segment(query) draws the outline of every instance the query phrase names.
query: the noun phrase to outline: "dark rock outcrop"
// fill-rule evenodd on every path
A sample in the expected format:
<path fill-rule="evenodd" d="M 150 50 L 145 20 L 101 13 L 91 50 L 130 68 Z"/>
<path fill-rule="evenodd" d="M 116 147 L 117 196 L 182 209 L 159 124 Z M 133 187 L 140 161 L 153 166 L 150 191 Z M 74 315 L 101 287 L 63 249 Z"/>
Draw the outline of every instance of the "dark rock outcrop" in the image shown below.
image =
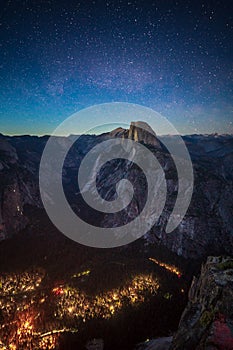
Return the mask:
<path fill-rule="evenodd" d="M 4 137 L 0 137 L 0 156 L 1 162 L 0 171 L 4 169 L 4 164 L 6 168 L 8 168 L 8 164 L 14 164 L 17 162 L 18 158 L 16 150 Z"/>
<path fill-rule="evenodd" d="M 206 264 L 202 268 L 200 278 L 194 278 L 189 294 L 189 302 L 183 313 L 179 326 L 178 331 L 174 337 L 170 350 L 229 350 L 233 349 L 233 259 L 221 257 L 209 257 Z"/>
<path fill-rule="evenodd" d="M 38 157 L 36 161 L 31 154 L 31 146 L 29 145 L 27 150 L 24 153 L 25 142 L 25 138 L 9 138 L 1 136 L 0 139 L 0 214 L 0 240 L 10 237 L 22 230 L 29 222 L 29 218 L 24 213 L 24 207 L 28 204 L 35 206 L 41 205 L 39 193 L 38 180 L 38 169 L 40 158 Z M 19 139 L 19 144 L 13 145 L 10 141 L 15 140 Z M 28 143 L 32 144 L 33 138 L 29 137 L 30 142 Z M 28 161 L 24 161 L 25 157 Z"/>

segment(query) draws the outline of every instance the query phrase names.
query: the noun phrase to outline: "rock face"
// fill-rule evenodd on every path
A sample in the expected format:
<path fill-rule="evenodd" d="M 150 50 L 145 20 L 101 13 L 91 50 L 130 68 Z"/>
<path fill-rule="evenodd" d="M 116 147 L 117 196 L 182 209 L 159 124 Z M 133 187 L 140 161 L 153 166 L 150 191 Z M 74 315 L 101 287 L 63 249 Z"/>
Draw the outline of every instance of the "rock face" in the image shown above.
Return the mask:
<path fill-rule="evenodd" d="M 135 122 L 132 122 L 130 126 L 130 128 L 128 132 L 128 138 L 130 139 L 138 142 L 142 142 L 146 144 L 155 146 L 156 147 L 161 148 L 160 144 L 157 138 L 156 139 L 156 135 L 152 129 L 147 123 L 139 121 Z"/>
<path fill-rule="evenodd" d="M 0 138 L 0 153 L 1 159 L 2 161 L 0 170 L 3 170 L 4 166 L 4 165 L 2 162 L 4 162 L 4 160 L 11 164 L 15 164 L 17 162 L 18 158 L 16 150 L 12 145 L 3 138 Z"/>
<path fill-rule="evenodd" d="M 155 135 L 148 131 L 149 127 L 141 122 L 133 122 L 128 130 L 119 128 L 106 135 L 84 135 L 68 154 L 64 166 L 63 182 L 66 194 L 71 204 L 79 211 L 82 204 L 78 196 L 77 179 L 78 168 L 83 158 L 93 146 L 110 137 L 130 138 L 136 141 L 143 142 L 159 161 L 165 173 L 167 186 L 167 198 L 165 207 L 159 220 L 141 242 L 146 245 L 156 243 L 164 245 L 170 250 L 187 258 L 197 258 L 209 255 L 226 254 L 233 254 L 233 136 L 227 135 L 195 135 L 183 137 L 192 159 L 194 171 L 194 192 L 190 206 L 185 217 L 177 228 L 171 234 L 166 234 L 165 230 L 168 219 L 173 209 L 178 190 L 177 172 L 172 157 L 160 144 Z M 27 205 L 43 207 L 40 199 L 38 179 L 39 166 L 42 153 L 48 137 L 34 137 L 30 136 L 10 137 L 0 135 L 0 240 L 14 235 L 34 219 L 26 215 L 25 209 Z M 96 182 L 102 197 L 110 201 L 116 197 L 116 184 L 122 179 L 128 179 L 133 186 L 135 193 L 129 207 L 120 213 L 98 216 L 94 210 L 90 214 L 89 208 L 85 208 L 85 220 L 98 218 L 100 226 L 111 227 L 120 226 L 132 220 L 143 210 L 147 197 L 147 185 L 142 170 L 134 165 L 132 157 L 132 162 L 122 162 L 117 159 L 107 163 L 101 170 Z M 57 153 L 66 144 L 67 139 L 60 137 L 57 141 Z M 167 136 L 162 139 L 172 144 L 173 136 Z M 96 163 L 100 160 L 96 158 Z"/>
<path fill-rule="evenodd" d="M 36 206 L 40 205 L 39 189 L 37 180 L 38 178 L 38 172 L 37 172 L 39 161 L 38 157 L 37 162 L 30 156 L 27 162 L 24 162 L 23 157 L 28 156 L 31 152 L 31 146 L 28 145 L 28 150 L 24 150 L 26 143 L 22 138 L 18 138 L 20 143 L 24 147 L 15 147 L 11 144 L 12 138 L 7 138 L 0 135 L 0 240 L 10 237 L 20 231 L 28 224 L 29 220 L 24 214 L 24 206 L 28 204 Z M 33 138 L 30 138 L 30 144 L 32 144 Z M 12 139 L 17 142 L 17 137 Z"/>
<path fill-rule="evenodd" d="M 115 137 L 127 138 L 134 141 L 139 142 L 143 142 L 143 143 L 148 145 L 152 145 L 157 148 L 161 149 L 161 145 L 159 141 L 156 136 L 155 132 L 153 130 L 147 123 L 141 121 L 137 121 L 135 122 L 131 122 L 130 127 L 129 129 L 118 128 L 110 132 L 110 136 Z"/>
<path fill-rule="evenodd" d="M 221 350 L 229 350 L 233 349 L 233 258 L 209 257 L 206 264 L 202 268 L 199 279 L 194 278 L 189 294 L 189 302 L 182 315 L 177 334 L 174 336 L 172 345 L 169 350 L 212 350 L 216 349 Z"/>
<path fill-rule="evenodd" d="M 168 219 L 173 208 L 177 196 L 178 188 L 176 169 L 171 155 L 163 149 L 159 149 L 150 145 L 150 149 L 163 167 L 166 177 L 168 195 L 164 210 L 159 220 L 151 230 L 145 237 L 146 243 L 161 243 L 174 252 L 187 258 L 194 258 L 207 256 L 211 254 L 233 254 L 233 173 L 231 170 L 233 159 L 233 137 L 227 136 L 197 136 L 195 135 L 183 138 L 187 147 L 190 151 L 193 165 L 194 175 L 194 190 L 191 203 L 185 217 L 177 228 L 171 234 L 166 234 L 165 230 Z M 132 220 L 141 212 L 146 200 L 147 188 L 141 172 L 131 164 L 120 164 L 113 161 L 110 166 L 104 168 L 99 182 L 100 186 L 100 190 L 105 199 L 112 200 L 114 196 L 111 197 L 111 190 L 115 184 L 119 182 L 122 178 L 127 178 L 133 185 L 136 194 L 126 212 L 122 212 L 121 215 L 115 214 L 104 217 L 104 227 L 111 227 L 123 225 L 129 218 Z M 172 143 L 173 136 L 167 136 L 165 141 Z M 125 135 L 122 130 L 118 130 L 119 136 Z"/>

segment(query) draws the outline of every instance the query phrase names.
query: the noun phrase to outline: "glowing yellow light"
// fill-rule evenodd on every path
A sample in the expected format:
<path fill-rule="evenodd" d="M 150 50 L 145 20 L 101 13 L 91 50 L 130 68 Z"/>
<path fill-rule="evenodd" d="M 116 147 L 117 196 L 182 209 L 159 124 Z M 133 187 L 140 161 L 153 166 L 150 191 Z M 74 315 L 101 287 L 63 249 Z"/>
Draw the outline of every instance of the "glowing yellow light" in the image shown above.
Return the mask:
<path fill-rule="evenodd" d="M 16 345 L 12 344 L 10 344 L 9 347 L 10 349 L 15 350 L 16 350 Z"/>
<path fill-rule="evenodd" d="M 68 310 L 69 313 L 71 313 L 75 310 L 74 309 L 73 307 L 69 307 Z"/>
<path fill-rule="evenodd" d="M 181 276 L 181 273 L 177 267 L 169 265 L 165 263 L 161 262 L 154 258 L 150 258 L 148 259 L 161 267 L 163 267 L 167 270 L 177 275 L 177 276 Z"/>

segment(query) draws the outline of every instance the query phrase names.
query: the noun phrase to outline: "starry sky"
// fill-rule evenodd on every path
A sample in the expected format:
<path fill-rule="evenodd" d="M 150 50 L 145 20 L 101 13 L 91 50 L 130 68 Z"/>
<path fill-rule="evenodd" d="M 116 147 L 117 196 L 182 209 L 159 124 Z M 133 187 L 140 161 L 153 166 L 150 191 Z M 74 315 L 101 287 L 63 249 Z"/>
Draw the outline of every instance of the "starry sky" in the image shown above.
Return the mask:
<path fill-rule="evenodd" d="M 136 103 L 151 108 L 165 116 L 182 134 L 203 133 L 233 133 L 233 2 L 224 0 L 220 1 L 129 0 L 62 1 L 48 0 L 9 0 L 1 2 L 0 31 L 0 132 L 7 134 L 48 134 L 70 115 L 82 109 L 99 103 L 118 102 Z"/>

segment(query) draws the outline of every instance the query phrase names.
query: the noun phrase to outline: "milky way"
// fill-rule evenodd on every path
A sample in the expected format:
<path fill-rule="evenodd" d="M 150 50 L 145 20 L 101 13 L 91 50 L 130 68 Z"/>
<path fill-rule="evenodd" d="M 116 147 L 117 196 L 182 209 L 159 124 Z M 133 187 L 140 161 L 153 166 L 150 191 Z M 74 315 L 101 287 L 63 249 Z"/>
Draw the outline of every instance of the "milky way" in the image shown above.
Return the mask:
<path fill-rule="evenodd" d="M 49 133 L 65 118 L 79 110 L 97 103 L 116 101 L 138 103 L 152 108 L 166 116 L 177 128 L 181 133 L 208 132 L 233 132 L 233 100 L 232 96 L 233 58 L 232 42 L 233 34 L 233 24 L 232 19 L 233 5 L 231 1 L 133 1 L 83 1 L 26 1 L 8 0 L 1 11 L 0 27 L 2 31 L 1 40 L 0 121 L 0 131 L 4 133 L 31 133 L 38 134 Z"/>

